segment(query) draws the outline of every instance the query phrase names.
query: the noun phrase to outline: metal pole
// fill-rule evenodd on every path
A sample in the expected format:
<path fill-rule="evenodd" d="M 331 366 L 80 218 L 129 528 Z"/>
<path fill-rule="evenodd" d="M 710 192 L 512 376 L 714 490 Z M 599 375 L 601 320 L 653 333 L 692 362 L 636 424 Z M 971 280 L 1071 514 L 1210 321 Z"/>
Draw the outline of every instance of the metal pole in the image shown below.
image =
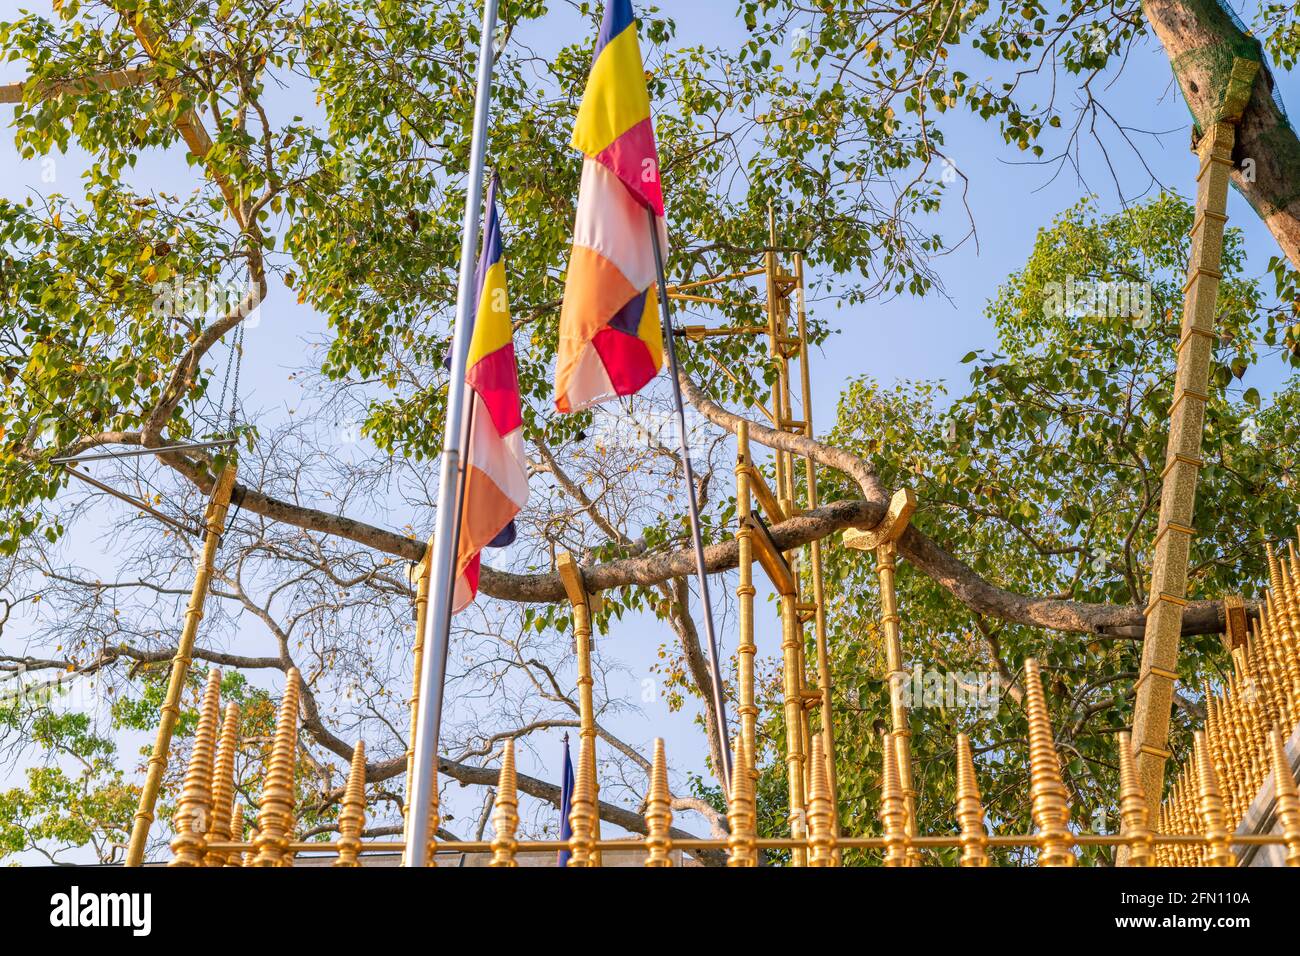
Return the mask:
<path fill-rule="evenodd" d="M 712 696 L 717 716 L 718 748 L 721 760 L 720 773 L 724 794 L 729 796 L 731 791 L 731 758 L 722 679 L 718 662 L 719 653 L 714 626 L 711 600 L 707 576 L 683 401 L 680 386 L 674 336 L 671 322 L 663 260 L 656 218 L 653 209 L 647 209 L 651 243 L 654 253 L 662 318 L 664 345 L 667 357 L 680 436 L 682 463 L 688 498 L 690 521 L 709 657 Z"/>
<path fill-rule="evenodd" d="M 226 467 L 214 484 L 205 518 L 206 534 L 196 566 L 196 574 L 177 649 L 173 659 L 165 698 L 161 709 L 160 722 L 131 832 L 125 866 L 136 867 L 142 865 L 150 828 L 154 820 L 154 812 L 168 758 L 171 741 L 180 710 L 180 700 L 189 671 L 199 624 L 204 615 L 204 607 L 236 475 L 236 465 L 232 463 Z"/>
<path fill-rule="evenodd" d="M 408 801 L 405 866 L 425 867 L 432 794 L 436 785 L 437 759 L 448 645 L 449 622 L 455 579 L 456 538 L 454 517 L 460 497 L 461 426 L 465 418 L 465 376 L 470 337 L 470 326 L 481 203 L 498 0 L 486 0 L 482 23 L 474 123 L 471 145 L 450 378 L 438 501 L 438 517 L 431 563 L 431 596 L 425 631 L 425 654 L 421 665 L 419 717 L 416 736 L 411 790 Z"/>

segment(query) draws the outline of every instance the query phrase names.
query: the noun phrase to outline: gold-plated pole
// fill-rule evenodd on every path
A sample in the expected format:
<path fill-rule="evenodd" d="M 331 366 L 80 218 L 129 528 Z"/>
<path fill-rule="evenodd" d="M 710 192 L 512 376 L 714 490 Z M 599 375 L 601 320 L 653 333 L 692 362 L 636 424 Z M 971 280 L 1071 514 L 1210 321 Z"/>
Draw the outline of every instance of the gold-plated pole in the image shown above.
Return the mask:
<path fill-rule="evenodd" d="M 221 731 L 219 747 L 212 778 L 213 810 L 209 838 L 211 842 L 224 842 L 231 840 L 235 806 L 235 763 L 239 745 L 239 731 L 240 707 L 234 702 L 227 705 Z M 205 858 L 205 866 L 222 867 L 228 862 L 226 854 L 209 851 Z"/>
<path fill-rule="evenodd" d="M 1270 734 L 1270 751 L 1276 803 L 1276 816 L 1286 841 L 1287 853 L 1284 864 L 1289 867 L 1300 867 L 1300 793 L 1289 761 L 1281 732 L 1275 727 Z"/>
<path fill-rule="evenodd" d="M 242 803 L 236 801 L 232 804 L 231 821 L 231 841 L 236 842 L 243 842 L 245 831 L 244 807 Z M 219 855 L 223 860 L 223 867 L 240 867 L 242 863 L 241 854 L 237 851 L 219 851 Z"/>
<path fill-rule="evenodd" d="M 570 813 L 571 836 L 569 840 L 570 857 L 566 866 L 573 867 L 590 867 L 595 865 L 594 855 L 595 850 L 594 821 L 597 815 L 596 808 L 591 753 L 591 739 L 583 736 L 580 740 L 579 760 L 575 776 L 575 784 Z"/>
<path fill-rule="evenodd" d="M 507 738 L 504 742 L 502 760 L 493 814 L 494 836 L 492 843 L 493 858 L 489 865 L 493 867 L 516 868 L 517 829 L 519 824 L 516 763 L 515 762 L 514 739 Z"/>
<path fill-rule="evenodd" d="M 290 857 L 289 850 L 294 814 L 300 675 L 296 667 L 288 671 L 285 688 L 278 712 L 271 754 L 259 805 L 258 828 L 259 834 L 254 844 L 257 852 L 253 865 L 260 867 L 284 866 Z"/>
<path fill-rule="evenodd" d="M 365 747 L 364 740 L 358 740 L 354 748 L 338 822 L 339 829 L 338 856 L 332 866 L 346 868 L 360 867 L 358 858 L 361 847 L 361 836 L 364 830 L 366 801 L 365 797 L 366 775 Z"/>
<path fill-rule="evenodd" d="M 650 783 L 646 804 L 645 817 L 647 828 L 646 844 L 648 852 L 643 865 L 650 867 L 668 867 L 672 865 L 671 855 L 672 845 L 671 833 L 672 813 L 668 783 L 666 758 L 663 738 L 655 738 Z"/>
<path fill-rule="evenodd" d="M 580 759 L 589 760 L 593 808 L 599 808 L 599 788 L 596 758 L 596 728 L 594 714 L 592 655 L 592 629 L 591 624 L 592 596 L 586 591 L 579 566 L 571 553 L 563 552 L 557 555 L 557 568 L 573 609 L 573 618 L 578 675 L 577 682 L 579 701 L 580 740 L 586 747 L 580 746 Z M 592 838 L 598 842 L 601 838 L 599 813 L 595 812 L 592 821 Z M 600 866 L 602 862 L 600 850 L 596 849 L 591 866 Z"/>
<path fill-rule="evenodd" d="M 1223 807 L 1216 774 L 1210 757 L 1204 731 L 1196 731 L 1194 739 L 1193 752 L 1199 774 L 1199 784 L 1200 794 L 1199 805 L 1201 829 L 1204 833 L 1208 849 L 1205 861 L 1210 866 L 1230 867 L 1236 865 L 1236 858 L 1232 851 L 1228 833 L 1224 821 Z"/>
<path fill-rule="evenodd" d="M 167 762 L 171 741 L 179 714 L 181 696 L 188 674 L 199 624 L 204 614 L 204 607 L 236 475 L 236 464 L 232 461 L 216 480 L 205 514 L 205 534 L 181 634 L 171 668 L 166 695 L 161 709 L 160 720 L 137 810 L 135 814 L 125 862 L 126 867 L 140 866 L 143 861 L 149 830 L 154 820 L 155 808 Z"/>
<path fill-rule="evenodd" d="M 1132 753 L 1131 738 L 1129 732 L 1120 732 L 1117 737 L 1119 757 L 1120 813 L 1122 827 L 1121 834 L 1132 840 L 1127 865 L 1135 867 L 1149 866 L 1153 864 L 1151 835 L 1148 825 L 1148 807 L 1141 790 Z"/>
<path fill-rule="evenodd" d="M 809 865 L 815 867 L 835 866 L 837 837 L 833 830 L 833 813 L 822 733 L 812 736 L 811 749 L 811 777 L 809 799 Z"/>
<path fill-rule="evenodd" d="M 818 685 L 821 695 L 819 714 L 831 810 L 831 829 L 833 836 L 839 836 L 838 795 L 838 781 L 835 763 L 835 746 L 832 696 L 833 680 L 829 655 L 821 540 L 815 540 L 809 544 L 809 554 Z M 807 437 L 813 437 L 812 392 L 808 341 L 803 262 L 802 254 L 794 254 L 795 289 L 797 293 L 797 328 L 803 412 Z M 809 511 L 820 507 L 816 465 L 811 456 L 804 456 L 806 494 Z M 835 856 L 838 865 L 840 855 L 837 849 Z"/>
<path fill-rule="evenodd" d="M 958 733 L 957 738 L 957 770 L 956 815 L 960 826 L 962 851 L 959 865 L 966 867 L 988 867 L 989 861 L 986 850 L 988 842 L 984 812 L 977 780 L 969 737 L 964 733 Z"/>
<path fill-rule="evenodd" d="M 729 827 L 727 867 L 757 867 L 756 826 L 756 814 L 754 798 L 754 779 L 749 766 L 747 748 L 737 739 L 733 764 L 732 788 L 727 813 Z"/>
<path fill-rule="evenodd" d="M 1044 866 L 1074 866 L 1076 862 L 1073 852 L 1074 838 L 1069 828 L 1068 792 L 1061 777 L 1059 757 L 1055 746 L 1038 664 L 1034 658 L 1025 660 L 1025 698 L 1028 722 L 1031 774 L 1030 791 L 1033 818 L 1039 832 L 1039 865 Z"/>
<path fill-rule="evenodd" d="M 916 835 L 915 791 L 910 757 L 910 722 L 904 690 L 909 677 L 903 663 L 896 586 L 896 545 L 894 539 L 882 543 L 876 550 L 877 571 L 880 582 L 881 620 L 887 659 L 888 681 L 890 692 L 891 734 L 894 742 L 893 751 L 898 762 L 898 774 L 903 796 L 905 812 L 904 827 L 909 837 Z M 912 859 L 915 863 L 919 854 L 914 849 Z"/>
<path fill-rule="evenodd" d="M 910 865 L 909 857 L 910 841 L 905 826 L 905 804 L 898 773 L 899 764 L 894 735 L 886 733 L 882 735 L 883 750 L 882 767 L 881 807 L 879 813 L 883 826 L 886 849 L 884 865 L 888 867 L 904 867 Z"/>
<path fill-rule="evenodd" d="M 419 718 L 420 682 L 423 664 L 425 634 L 430 594 L 433 540 L 429 539 L 422 559 L 414 571 L 416 584 L 415 611 L 416 629 L 413 646 L 413 670 L 411 695 L 408 702 L 410 713 L 410 723 L 406 756 L 407 763 L 406 788 L 408 799 L 402 806 L 404 826 L 409 817 L 409 798 L 412 791 L 416 736 Z M 438 768 L 435 762 L 432 772 L 433 776 L 426 866 L 436 866 L 437 833 L 439 824 L 438 789 L 437 778 Z"/>
<path fill-rule="evenodd" d="M 1204 132 L 1198 147 L 1200 167 L 1197 178 L 1196 215 L 1192 230 L 1192 248 L 1187 279 L 1173 399 L 1141 662 L 1136 688 L 1133 735 L 1140 784 L 1152 814 L 1157 809 L 1164 786 L 1164 765 L 1169 756 L 1168 733 L 1184 608 L 1187 603 L 1187 577 L 1195 499 L 1213 348 L 1216 300 L 1220 281 L 1227 194 L 1235 139 L 1235 121 L 1240 117 L 1253 85 L 1259 63 L 1236 58 L 1223 109 L 1223 121 L 1213 123 Z"/>
<path fill-rule="evenodd" d="M 206 687 L 201 703 L 192 752 L 173 820 L 176 834 L 170 845 L 175 858 L 168 865 L 188 867 L 203 865 L 207 837 L 212 815 L 212 794 L 211 790 L 220 707 L 219 697 L 221 676 L 219 670 L 213 669 L 209 673 Z"/>
<path fill-rule="evenodd" d="M 806 834 L 806 816 L 807 808 L 804 785 L 803 716 L 801 649 L 802 629 L 798 626 L 795 594 L 781 594 L 780 599 L 782 631 L 782 651 L 783 659 L 782 678 L 786 749 L 788 800 L 788 821 L 791 837 L 802 840 Z M 802 847 L 794 849 L 792 857 L 795 866 L 806 865 L 806 851 Z"/>
<path fill-rule="evenodd" d="M 756 731 L 758 712 L 755 695 L 755 671 L 754 598 L 756 590 L 753 580 L 753 548 L 751 522 L 752 507 L 749 475 L 753 466 L 750 453 L 748 423 L 742 420 L 737 429 L 737 462 L 735 471 L 737 487 L 737 547 L 738 551 L 737 616 L 739 636 L 737 652 L 737 678 L 739 699 L 740 739 L 746 752 L 746 763 L 752 773 L 757 764 Z"/>

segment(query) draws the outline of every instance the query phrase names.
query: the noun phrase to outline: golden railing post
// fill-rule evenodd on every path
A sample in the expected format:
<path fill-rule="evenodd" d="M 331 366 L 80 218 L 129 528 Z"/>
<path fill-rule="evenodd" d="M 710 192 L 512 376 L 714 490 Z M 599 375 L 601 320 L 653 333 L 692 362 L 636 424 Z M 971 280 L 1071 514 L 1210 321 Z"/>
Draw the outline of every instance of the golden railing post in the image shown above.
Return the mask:
<path fill-rule="evenodd" d="M 230 839 L 234 842 L 243 842 L 245 833 L 244 805 L 236 800 L 232 803 Z M 222 863 L 223 867 L 242 867 L 242 859 L 240 851 L 235 850 L 224 854 Z"/>
<path fill-rule="evenodd" d="M 219 699 L 221 675 L 217 669 L 211 669 L 202 699 L 191 756 L 173 819 L 176 834 L 170 844 L 174 857 L 169 866 L 203 866 L 208 832 L 212 816 L 212 796 L 211 785 L 214 769 L 214 759 L 220 709 Z"/>
<path fill-rule="evenodd" d="M 1284 864 L 1289 867 L 1300 867 L 1300 796 L 1281 732 L 1275 727 L 1270 734 L 1270 751 L 1276 803 L 1276 816 L 1288 849 Z"/>
<path fill-rule="evenodd" d="M 740 737 L 748 754 L 748 767 L 756 767 L 756 729 L 758 713 L 755 697 L 755 676 L 754 598 L 756 591 L 753 581 L 753 541 L 749 520 L 752 510 L 749 470 L 753 465 L 750 452 L 747 422 L 741 421 L 737 428 L 737 462 L 735 471 L 737 487 L 737 516 L 738 582 L 736 587 L 738 628 L 737 677 L 739 700 L 738 711 L 741 723 Z"/>
<path fill-rule="evenodd" d="M 270 759 L 259 804 L 258 835 L 255 844 L 257 852 L 254 865 L 261 867 L 283 866 L 288 855 L 294 811 L 300 681 L 298 668 L 288 670 L 286 683 L 278 714 Z"/>
<path fill-rule="evenodd" d="M 235 791 L 234 780 L 236 755 L 238 750 L 240 710 L 238 705 L 233 702 L 227 705 L 221 731 L 219 747 L 214 767 L 212 781 L 212 824 L 209 831 L 212 842 L 225 842 L 231 839 Z M 205 866 L 221 867 L 227 863 L 227 853 L 208 851 L 205 858 Z"/>
<path fill-rule="evenodd" d="M 594 846 L 593 820 L 597 813 L 595 801 L 592 762 L 590 758 L 591 741 L 584 736 L 580 741 L 579 761 L 575 776 L 575 785 L 571 805 L 570 819 L 571 835 L 569 842 L 570 854 L 567 867 L 589 867 L 595 865 L 593 858 Z"/>
<path fill-rule="evenodd" d="M 668 867 L 672 866 L 671 853 L 672 847 L 671 832 L 672 816 L 664 742 L 662 738 L 655 738 L 650 784 L 646 805 L 645 818 L 647 829 L 646 843 L 648 851 L 645 861 L 646 867 Z"/>
<path fill-rule="evenodd" d="M 809 825 L 809 866 L 826 867 L 835 865 L 836 836 L 834 832 L 832 806 L 822 734 L 818 733 L 812 737 L 811 752 L 811 780 L 808 817 Z"/>
<path fill-rule="evenodd" d="M 1277 614 L 1276 629 L 1292 691 L 1293 717 L 1300 717 L 1300 596 L 1297 592 L 1297 584 L 1300 580 L 1300 567 L 1295 548 L 1290 547 L 1290 566 L 1282 568 L 1280 593 L 1275 600 L 1283 613 Z"/>
<path fill-rule="evenodd" d="M 339 836 L 337 848 L 338 854 L 332 866 L 347 868 L 359 867 L 359 852 L 361 848 L 361 836 L 364 830 L 366 801 L 365 795 L 366 777 L 365 740 L 358 740 L 354 748 L 338 820 Z"/>
<path fill-rule="evenodd" d="M 782 635 L 782 687 L 785 730 L 788 798 L 788 821 L 791 837 L 797 840 L 805 840 L 807 806 L 805 788 L 803 739 L 804 713 L 802 692 L 803 684 L 801 645 L 802 633 L 797 621 L 796 594 L 790 593 L 780 595 Z M 792 849 L 792 863 L 796 866 L 806 866 L 807 854 L 804 846 Z"/>
<path fill-rule="evenodd" d="M 236 476 L 236 465 L 233 460 L 215 481 L 205 515 L 203 544 L 196 567 L 195 578 L 176 651 L 172 661 L 167 690 L 160 714 L 160 720 L 137 810 L 134 816 L 125 865 L 132 867 L 142 865 L 149 831 L 154 819 L 155 807 L 166 767 L 171 741 L 179 714 L 181 696 L 188 674 L 199 624 L 204 615 L 204 607 Z"/>
<path fill-rule="evenodd" d="M 732 867 L 757 867 L 756 828 L 756 812 L 754 798 L 754 782 L 750 771 L 746 746 L 738 739 L 735 744 L 733 765 L 732 786 L 727 814 L 729 827 L 727 866 Z"/>
<path fill-rule="evenodd" d="M 904 829 L 909 837 L 916 836 L 916 793 L 911 763 L 910 722 L 904 688 L 909 676 L 904 666 L 901 639 L 901 623 L 896 592 L 896 541 L 906 531 L 916 507 L 916 497 L 913 491 L 905 488 L 894 493 L 885 516 L 877 526 L 869 530 L 850 529 L 843 534 L 844 547 L 874 552 L 879 581 L 881 610 L 881 627 L 886 653 L 887 680 L 890 692 L 891 735 L 894 741 L 893 751 L 898 761 L 898 774 L 904 801 Z M 908 857 L 912 864 L 920 863 L 920 851 L 911 847 Z"/>
<path fill-rule="evenodd" d="M 1025 662 L 1025 696 L 1028 725 L 1031 774 L 1030 790 L 1033 819 L 1039 830 L 1039 865 L 1044 866 L 1073 866 L 1077 862 L 1073 853 L 1074 838 L 1069 828 L 1068 792 L 1063 781 L 1037 660 L 1029 657 Z"/>
<path fill-rule="evenodd" d="M 518 843 L 516 836 L 519 823 L 518 806 L 517 779 L 515 760 L 514 739 L 507 738 L 504 742 L 498 786 L 492 818 L 494 828 L 491 867 L 514 868 L 518 866 L 515 856 Z"/>
<path fill-rule="evenodd" d="M 832 836 L 839 837 L 838 794 L 838 779 L 836 770 L 833 704 L 833 683 L 828 644 L 821 540 L 814 540 L 809 545 L 810 574 L 812 591 L 814 638 L 817 660 L 818 688 L 821 695 L 819 713 L 826 767 L 831 814 L 830 824 Z M 813 438 L 811 381 L 802 254 L 796 252 L 793 256 L 794 272 L 794 289 L 797 295 L 796 332 L 799 348 L 800 377 L 802 397 L 803 431 L 806 437 Z M 820 507 L 816 465 L 811 457 L 805 455 L 804 460 L 807 504 L 810 511 Z M 839 864 L 840 854 L 837 847 L 834 861 Z"/>
<path fill-rule="evenodd" d="M 561 552 L 557 557 L 557 569 L 572 607 L 578 679 L 580 738 L 585 747 L 580 747 L 580 759 L 589 760 L 592 791 L 591 796 L 593 807 L 599 807 L 599 788 L 596 758 L 596 727 L 594 713 L 592 655 L 592 633 L 591 616 L 594 600 L 586 590 L 579 565 L 569 552 Z M 597 812 L 592 819 L 592 836 L 594 840 L 600 840 L 600 820 Z M 600 851 L 595 850 L 591 866 L 601 866 Z"/>
<path fill-rule="evenodd" d="M 1230 836 L 1225 826 L 1223 808 L 1214 767 L 1208 752 L 1208 745 L 1203 731 L 1197 731 L 1194 736 L 1193 755 L 1198 770 L 1200 795 L 1199 799 L 1200 823 L 1208 849 L 1205 861 L 1210 866 L 1236 866 L 1236 861 L 1230 843 Z"/>
<path fill-rule="evenodd" d="M 1220 120 L 1207 126 L 1198 145 L 1199 166 L 1195 216 L 1171 414 L 1147 614 L 1133 720 L 1139 778 L 1150 812 L 1154 813 L 1164 789 L 1164 765 L 1169 756 L 1168 732 L 1186 593 L 1196 487 L 1202 460 L 1200 456 L 1215 336 L 1215 309 L 1219 285 L 1228 190 L 1236 123 L 1252 88 L 1259 63 L 1237 58 L 1234 65 Z"/>
<path fill-rule="evenodd" d="M 1129 853 L 1125 865 L 1135 867 L 1151 866 L 1153 862 L 1152 837 L 1148 824 L 1149 812 L 1137 778 L 1135 763 L 1132 752 L 1131 735 L 1127 732 L 1120 732 L 1117 737 L 1119 768 L 1121 832 L 1128 840 Z"/>
<path fill-rule="evenodd" d="M 406 779 L 406 791 L 409 800 L 413 775 L 415 739 L 419 716 L 418 712 L 424 645 L 424 638 L 431 584 L 432 538 L 426 545 L 424 556 L 414 570 L 416 593 L 414 610 L 416 624 L 413 645 L 413 669 L 411 697 L 408 702 L 410 717 L 406 755 L 407 766 Z M 434 783 L 431 789 L 431 809 L 428 840 L 428 866 L 435 866 L 437 832 L 439 824 L 438 805 L 437 764 L 433 767 Z M 402 810 L 404 826 L 409 812 L 409 805 L 404 803 Z"/>
<path fill-rule="evenodd" d="M 906 812 L 903 792 L 900 786 L 895 739 L 892 734 L 884 733 L 882 737 L 883 747 L 881 805 L 879 815 L 883 825 L 886 848 L 884 866 L 899 867 L 909 866 L 909 842 L 905 827 Z"/>
<path fill-rule="evenodd" d="M 962 851 L 959 865 L 966 867 L 988 867 L 989 863 L 986 847 L 988 842 L 984 812 L 977 780 L 969 737 L 964 733 L 958 733 L 957 738 L 957 767 L 956 816 L 960 826 Z"/>

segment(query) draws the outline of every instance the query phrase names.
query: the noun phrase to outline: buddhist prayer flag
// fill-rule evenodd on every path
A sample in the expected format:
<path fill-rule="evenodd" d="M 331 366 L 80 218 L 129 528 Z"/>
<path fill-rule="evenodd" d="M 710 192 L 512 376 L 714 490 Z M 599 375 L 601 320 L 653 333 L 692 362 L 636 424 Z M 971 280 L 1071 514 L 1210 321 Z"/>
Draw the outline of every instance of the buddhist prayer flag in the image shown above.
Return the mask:
<path fill-rule="evenodd" d="M 575 781 L 574 770 L 570 754 L 569 735 L 565 733 L 563 741 L 562 779 L 560 813 L 560 839 L 567 842 L 572 836 L 572 828 L 570 818 Z M 557 855 L 557 866 L 566 867 L 571 855 L 569 849 L 561 849 Z"/>
<path fill-rule="evenodd" d="M 459 526 L 455 592 L 453 598 L 453 613 L 472 603 L 478 588 L 481 548 L 506 546 L 515 539 L 514 518 L 528 499 L 527 465 L 523 447 L 521 402 L 506 283 L 499 218 L 495 204 L 497 184 L 495 177 L 488 191 L 481 257 L 477 265 L 475 307 L 465 380 L 469 389 L 467 442 Z"/>
<path fill-rule="evenodd" d="M 584 154 L 573 242 L 560 320 L 555 403 L 560 412 L 573 412 L 615 397 L 635 393 L 657 374 L 663 362 L 663 342 L 655 288 L 656 270 L 647 209 L 654 213 L 657 239 L 666 255 L 667 237 L 657 155 L 643 65 L 630 0 L 608 0 L 571 144 Z"/>

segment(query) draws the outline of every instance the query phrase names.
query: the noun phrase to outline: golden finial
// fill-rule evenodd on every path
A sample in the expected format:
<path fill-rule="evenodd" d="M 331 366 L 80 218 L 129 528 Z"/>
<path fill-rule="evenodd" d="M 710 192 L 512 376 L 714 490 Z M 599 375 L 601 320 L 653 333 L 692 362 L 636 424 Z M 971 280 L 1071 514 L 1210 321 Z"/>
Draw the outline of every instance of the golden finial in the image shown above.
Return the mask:
<path fill-rule="evenodd" d="M 1158 842 L 1154 848 L 1156 852 L 1156 866 L 1169 866 L 1169 845 Z M 1169 830 L 1169 820 L 1166 816 L 1166 804 L 1160 804 L 1160 811 L 1157 815 L 1156 830 L 1157 834 L 1167 834 Z"/>
<path fill-rule="evenodd" d="M 206 836 L 212 821 L 212 798 L 211 785 L 214 767 L 214 754 L 220 714 L 219 703 L 221 674 L 217 669 L 211 669 L 201 702 L 191 758 L 184 778 L 182 790 L 173 818 L 176 834 L 171 843 L 174 857 L 169 866 L 202 866 L 206 845 Z"/>
<path fill-rule="evenodd" d="M 361 836 L 364 830 L 366 801 L 365 797 L 366 775 L 365 740 L 358 740 L 355 746 L 338 820 L 339 838 L 337 846 L 338 855 L 332 866 L 351 868 L 359 867 L 359 853 L 361 846 Z"/>
<path fill-rule="evenodd" d="M 248 845 L 248 849 L 242 854 L 242 867 L 251 867 L 256 866 L 257 851 L 256 846 L 260 833 L 255 823 L 250 828 Z"/>
<path fill-rule="evenodd" d="M 1260 647 L 1266 663 L 1275 711 L 1275 725 L 1292 726 L 1297 722 L 1293 716 L 1293 693 L 1284 663 L 1279 656 L 1279 648 L 1269 626 L 1265 609 L 1261 606 L 1259 616 L 1255 621 Z"/>
<path fill-rule="evenodd" d="M 1221 780 L 1227 780 L 1227 750 L 1224 740 L 1218 698 L 1206 681 L 1203 685 L 1203 694 L 1206 712 L 1205 729 L 1212 759 Z M 1237 811 L 1235 792 L 1230 787 L 1225 790 L 1224 797 L 1229 815 L 1234 816 Z"/>
<path fill-rule="evenodd" d="M 897 758 L 894 737 L 886 732 L 882 737 L 884 749 L 881 806 L 879 815 L 883 824 L 886 847 L 884 865 L 894 867 L 907 866 L 907 839 L 905 827 L 906 810 L 899 779 Z"/>
<path fill-rule="evenodd" d="M 295 776 L 300 684 L 300 674 L 296 667 L 288 671 L 285 689 L 278 712 L 270 760 L 259 805 L 258 835 L 255 841 L 257 852 L 254 865 L 261 867 L 278 866 L 286 862 L 290 841 L 294 810 Z"/>
<path fill-rule="evenodd" d="M 1139 783 L 1132 751 L 1131 738 L 1129 732 L 1123 731 L 1116 736 L 1119 756 L 1120 810 L 1122 833 L 1128 840 L 1129 852 L 1129 866 L 1138 867 L 1149 866 L 1153 864 L 1152 839 L 1148 824 L 1148 812 L 1146 802 Z"/>
<path fill-rule="evenodd" d="M 1204 731 L 1197 731 L 1194 738 L 1193 755 L 1198 769 L 1200 789 L 1199 813 L 1201 826 L 1207 845 L 1206 864 L 1212 866 L 1235 866 L 1236 861 L 1230 845 L 1229 835 L 1225 827 L 1223 806 L 1216 773 L 1208 752 Z"/>
<path fill-rule="evenodd" d="M 728 841 L 729 851 L 727 865 L 731 867 L 757 867 L 756 830 L 756 814 L 754 800 L 753 779 L 750 772 L 748 749 L 743 740 L 738 738 L 734 748 L 731 797 L 728 803 L 727 814 L 730 831 Z"/>
<path fill-rule="evenodd" d="M 1300 715 L 1300 655 L 1297 638 L 1294 630 L 1279 607 L 1281 597 L 1270 592 L 1265 596 L 1266 626 L 1274 643 L 1275 652 L 1285 671 L 1288 690 L 1287 695 L 1293 720 Z"/>
<path fill-rule="evenodd" d="M 1247 653 L 1256 688 L 1259 717 L 1266 731 L 1276 724 L 1278 717 L 1278 709 L 1274 694 L 1275 690 L 1257 619 L 1251 625 L 1252 634 L 1247 646 Z"/>
<path fill-rule="evenodd" d="M 1282 830 L 1287 849 L 1285 864 L 1290 867 L 1300 867 L 1300 796 L 1281 732 L 1274 727 L 1270 735 L 1271 760 L 1276 802 L 1276 816 Z"/>
<path fill-rule="evenodd" d="M 1074 838 L 1068 826 L 1069 819 L 1068 792 L 1061 777 L 1060 765 L 1046 704 L 1038 662 L 1033 657 L 1025 660 L 1025 697 L 1028 720 L 1031 776 L 1030 789 L 1033 819 L 1039 830 L 1039 863 L 1043 866 L 1073 866 L 1076 862 L 1072 849 Z"/>
<path fill-rule="evenodd" d="M 517 845 L 516 833 L 519 823 L 516 767 L 515 762 L 514 739 L 507 738 L 503 745 L 502 759 L 492 819 L 495 835 L 491 843 L 493 854 L 490 867 L 517 867 L 515 856 Z"/>
<path fill-rule="evenodd" d="M 1266 561 L 1268 566 L 1270 586 L 1270 589 L 1276 593 L 1280 592 L 1281 586 L 1281 564 L 1271 542 L 1265 542 Z"/>
<path fill-rule="evenodd" d="M 1226 720 L 1226 737 L 1230 758 L 1225 761 L 1230 777 L 1222 783 L 1235 792 L 1235 804 L 1243 808 L 1250 802 L 1251 796 L 1246 778 L 1246 771 L 1250 758 L 1249 741 L 1244 719 L 1243 706 L 1235 676 L 1230 676 L 1222 701 L 1222 712 Z"/>
<path fill-rule="evenodd" d="M 969 738 L 965 733 L 958 733 L 957 738 L 957 769 L 956 816 L 960 826 L 962 851 L 960 865 L 964 867 L 987 867 L 989 863 L 986 848 L 988 842 L 984 815 Z"/>
<path fill-rule="evenodd" d="M 1297 650 L 1297 644 L 1300 640 L 1300 597 L 1297 593 L 1296 577 L 1300 570 L 1293 551 L 1291 558 L 1291 567 L 1281 564 L 1281 587 L 1274 595 L 1274 603 L 1280 615 L 1284 613 L 1284 617 L 1279 621 L 1290 653 L 1295 657 Z"/>
<path fill-rule="evenodd" d="M 571 867 L 587 867 L 593 865 L 592 857 L 594 850 L 593 821 L 596 814 L 594 799 L 594 782 L 592 778 L 592 767 L 590 738 L 583 736 L 580 740 L 579 758 L 573 795 L 571 805 L 570 822 L 572 834 L 569 841 L 571 854 L 567 865 Z"/>
<path fill-rule="evenodd" d="M 664 742 L 662 738 L 656 738 L 653 750 L 653 758 L 645 814 L 647 829 L 646 843 L 648 851 L 644 866 L 653 867 L 668 867 L 672 865 L 671 856 L 672 843 L 670 833 L 672 814 Z"/>
<path fill-rule="evenodd" d="M 238 746 L 240 710 L 237 704 L 232 702 L 226 706 L 212 780 L 212 825 L 210 829 L 210 842 L 224 842 L 230 840 L 233 813 L 235 761 Z M 225 866 L 227 853 L 208 851 L 205 857 L 205 866 Z"/>
<path fill-rule="evenodd" d="M 819 867 L 833 866 L 836 841 L 832 826 L 832 807 L 829 784 L 826 770 L 825 751 L 821 733 L 811 736 L 810 784 L 808 817 L 809 825 L 809 865 Z"/>
<path fill-rule="evenodd" d="M 231 829 L 230 838 L 232 842 L 239 843 L 244 842 L 245 828 L 244 807 L 238 800 L 233 802 L 230 820 Z M 224 854 L 223 867 L 242 867 L 242 859 L 241 852 L 236 850 Z"/>

